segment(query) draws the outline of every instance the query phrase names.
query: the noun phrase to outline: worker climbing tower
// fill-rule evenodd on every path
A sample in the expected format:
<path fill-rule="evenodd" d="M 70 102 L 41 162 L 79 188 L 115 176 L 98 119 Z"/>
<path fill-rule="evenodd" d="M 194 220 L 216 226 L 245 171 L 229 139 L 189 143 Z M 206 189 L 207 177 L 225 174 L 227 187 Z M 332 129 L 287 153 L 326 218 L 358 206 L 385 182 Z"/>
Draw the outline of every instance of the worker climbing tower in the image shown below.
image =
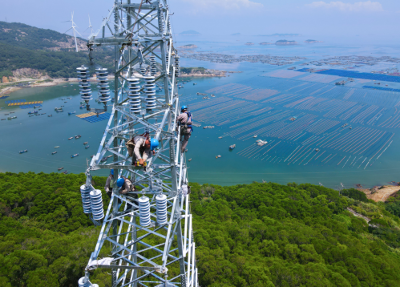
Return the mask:
<path fill-rule="evenodd" d="M 114 71 L 94 65 L 88 68 L 83 66 L 77 69 L 81 82 L 82 98 L 90 109 L 89 101 L 97 97 L 99 102 L 104 104 L 104 110 L 95 109 L 97 114 L 108 110 L 111 116 L 106 126 L 98 151 L 93 157 L 86 172 L 87 180 L 81 187 L 83 212 L 90 215 L 93 222 L 102 227 L 96 246 L 89 259 L 84 276 L 78 282 L 79 286 L 98 286 L 90 281 L 90 272 L 98 268 L 107 269 L 111 276 L 112 286 L 198 286 L 195 250 L 192 228 L 192 216 L 190 212 L 188 179 L 185 155 L 180 153 L 180 136 L 175 120 L 180 110 L 177 83 L 179 72 L 179 58 L 174 47 L 167 0 L 149 1 L 114 0 L 112 8 L 97 32 L 90 35 L 88 42 L 91 60 L 95 59 L 96 47 L 103 46 L 114 46 Z M 92 185 L 91 174 L 100 169 L 114 171 L 114 182 L 122 176 L 131 180 L 136 189 L 125 194 L 120 194 L 116 183 L 112 187 L 112 196 L 106 212 L 103 214 L 103 203 L 100 190 L 96 190 Z M 132 136 L 148 133 L 151 138 L 159 140 L 159 145 L 145 167 L 132 165 L 132 159 L 129 155 L 126 145 Z M 92 91 L 89 84 L 90 80 L 88 69 L 97 74 L 97 80 L 98 92 Z M 112 73 L 116 78 L 110 80 Z"/>

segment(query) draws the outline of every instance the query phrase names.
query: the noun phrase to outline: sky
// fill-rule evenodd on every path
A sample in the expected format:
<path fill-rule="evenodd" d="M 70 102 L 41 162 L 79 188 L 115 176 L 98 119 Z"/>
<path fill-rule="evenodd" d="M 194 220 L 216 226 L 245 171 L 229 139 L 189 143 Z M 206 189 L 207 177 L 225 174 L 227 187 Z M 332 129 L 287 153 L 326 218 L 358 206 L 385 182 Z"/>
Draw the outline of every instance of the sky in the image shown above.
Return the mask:
<path fill-rule="evenodd" d="M 349 38 L 353 37 L 382 39 L 397 44 L 400 33 L 400 0 L 380 0 L 364 1 L 354 0 L 332 1 L 296 0 L 170 0 L 169 5 L 174 32 L 179 33 L 186 30 L 195 30 L 204 35 L 228 35 L 239 32 L 243 35 L 265 35 L 277 33 L 295 33 L 312 37 L 340 37 Z M 106 16 L 114 1 L 110 0 L 24 0 L 12 1 L 0 0 L 0 21 L 15 22 L 22 22 L 36 27 L 52 29 L 64 33 L 70 26 L 69 20 L 73 11 L 78 30 L 83 36 L 88 35 L 88 14 L 90 16 L 93 27 L 96 31 L 101 22 L 102 18 Z"/>

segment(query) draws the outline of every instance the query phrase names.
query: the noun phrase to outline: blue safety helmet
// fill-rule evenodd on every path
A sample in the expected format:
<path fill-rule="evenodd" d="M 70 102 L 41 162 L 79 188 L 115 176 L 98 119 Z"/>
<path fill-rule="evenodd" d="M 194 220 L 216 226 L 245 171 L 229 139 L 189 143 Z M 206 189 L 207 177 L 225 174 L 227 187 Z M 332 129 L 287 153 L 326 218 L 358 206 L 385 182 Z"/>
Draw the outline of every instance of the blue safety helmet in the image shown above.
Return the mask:
<path fill-rule="evenodd" d="M 184 112 L 182 111 L 187 110 L 187 106 L 185 105 L 184 104 L 181 108 L 181 112 Z"/>
<path fill-rule="evenodd" d="M 125 181 L 123 178 L 119 178 L 117 181 L 117 185 L 118 187 L 122 187 L 124 185 Z"/>
<path fill-rule="evenodd" d="M 159 146 L 159 141 L 157 139 L 153 138 L 150 140 L 150 149 L 153 150 L 157 147 Z"/>
<path fill-rule="evenodd" d="M 114 170 L 112 168 L 110 171 L 111 176 L 112 175 L 114 175 Z"/>

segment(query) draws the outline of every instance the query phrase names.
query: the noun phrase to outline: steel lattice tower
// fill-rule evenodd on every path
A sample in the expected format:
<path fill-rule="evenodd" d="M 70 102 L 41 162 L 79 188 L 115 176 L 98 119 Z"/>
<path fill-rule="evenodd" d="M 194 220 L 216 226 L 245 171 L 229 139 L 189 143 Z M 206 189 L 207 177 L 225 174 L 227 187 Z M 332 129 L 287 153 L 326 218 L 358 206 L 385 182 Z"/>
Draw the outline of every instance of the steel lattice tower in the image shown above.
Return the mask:
<path fill-rule="evenodd" d="M 117 193 L 118 188 L 114 185 L 112 197 L 102 223 L 91 218 L 95 224 L 102 225 L 101 230 L 95 249 L 92 253 L 84 275 L 79 281 L 79 286 L 97 286 L 89 281 L 89 272 L 96 268 L 110 268 L 112 276 L 112 286 L 198 286 L 195 252 L 195 245 L 193 238 L 189 196 L 186 191 L 188 181 L 185 155 L 180 152 L 180 135 L 176 128 L 176 118 L 180 110 L 179 98 L 176 78 L 179 74 L 179 57 L 174 47 L 167 0 L 154 1 L 144 0 L 138 3 L 128 0 L 124 3 L 115 0 L 113 6 L 98 32 L 90 36 L 88 42 L 90 53 L 98 46 L 114 46 L 115 58 L 114 102 L 112 106 L 111 115 L 106 127 L 98 150 L 86 172 L 87 178 L 86 183 L 81 189 L 92 190 L 91 181 L 91 172 L 102 169 L 113 169 L 115 175 L 129 177 L 133 184 L 142 189 L 124 195 Z M 132 136 L 148 131 L 152 138 L 159 139 L 160 145 L 156 153 L 149 161 L 146 169 L 132 165 L 125 144 Z M 149 197 L 151 224 L 141 224 L 139 208 L 134 198 L 135 194 Z M 156 197 L 161 195 L 166 195 L 168 221 L 161 225 L 158 220 Z M 108 260 L 101 260 L 98 255 L 111 244 L 112 248 Z M 162 94 L 153 96 L 145 90 L 155 86 Z M 132 101 L 131 94 L 139 95 Z"/>

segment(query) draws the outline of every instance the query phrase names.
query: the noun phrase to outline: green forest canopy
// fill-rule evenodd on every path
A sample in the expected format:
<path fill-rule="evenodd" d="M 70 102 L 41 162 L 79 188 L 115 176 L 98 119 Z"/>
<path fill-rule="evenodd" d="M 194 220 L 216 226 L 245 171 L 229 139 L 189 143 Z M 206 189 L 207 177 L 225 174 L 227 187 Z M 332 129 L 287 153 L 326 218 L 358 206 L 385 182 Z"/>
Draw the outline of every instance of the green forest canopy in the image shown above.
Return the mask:
<path fill-rule="evenodd" d="M 392 199 L 390 203 L 376 203 L 363 199 L 356 192 L 346 191 L 348 196 L 360 198 L 364 201 L 339 195 L 337 191 L 323 187 L 307 184 L 294 184 L 282 185 L 271 183 L 257 183 L 224 187 L 215 185 L 200 185 L 193 183 L 191 193 L 194 232 L 199 272 L 200 286 L 398 286 L 400 281 L 400 220 L 396 208 L 398 200 Z M 81 276 L 96 242 L 99 231 L 82 211 L 79 186 L 86 181 L 83 174 L 75 175 L 31 173 L 0 173 L 0 286 L 75 286 Z M 110 276 L 97 270 L 91 277 L 91 281 L 102 286 L 110 286 Z M 354 216 L 346 210 L 347 206 L 372 219 L 370 227 L 364 219 Z M 105 178 L 94 177 L 95 187 L 103 190 Z M 107 207 L 108 198 L 103 191 L 103 199 Z"/>

